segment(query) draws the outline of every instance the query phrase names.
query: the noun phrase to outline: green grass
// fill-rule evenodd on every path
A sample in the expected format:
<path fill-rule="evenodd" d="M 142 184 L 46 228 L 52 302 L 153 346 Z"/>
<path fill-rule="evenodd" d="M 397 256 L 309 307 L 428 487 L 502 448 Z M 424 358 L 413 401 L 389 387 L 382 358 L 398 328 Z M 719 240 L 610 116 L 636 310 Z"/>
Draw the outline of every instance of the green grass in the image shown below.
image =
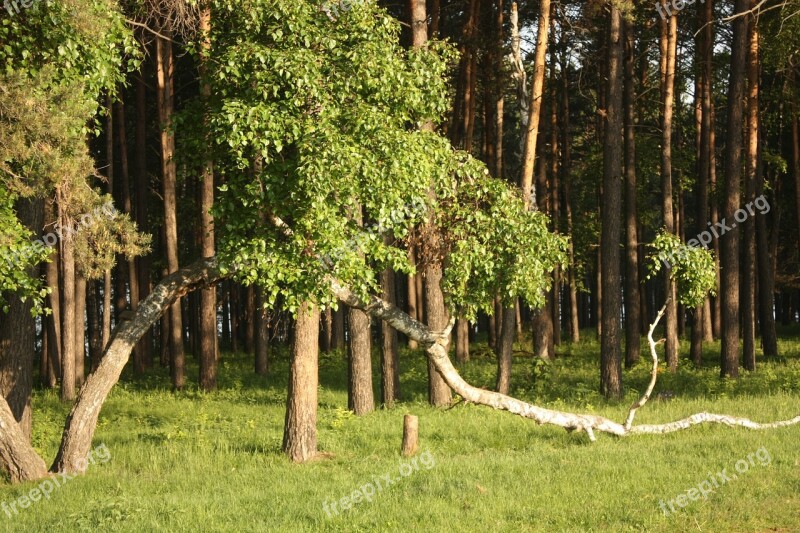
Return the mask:
<path fill-rule="evenodd" d="M 220 391 L 207 395 L 191 389 L 176 395 L 168 391 L 168 376 L 163 370 L 141 379 L 126 374 L 104 407 L 94 442 L 109 447 L 110 462 L 90 466 L 87 474 L 64 483 L 49 497 L 9 518 L 0 510 L 0 529 L 11 531 L 446 531 L 799 531 L 800 523 L 800 426 L 763 432 L 720 427 L 697 427 L 676 434 L 621 439 L 599 434 L 595 444 L 584 435 L 537 425 L 509 414 L 462 403 L 446 411 L 425 406 L 425 363 L 420 353 L 402 353 L 402 404 L 358 418 L 346 411 L 346 367 L 342 353 L 322 355 L 320 373 L 319 448 L 334 457 L 305 465 L 291 465 L 280 452 L 288 362 L 284 350 L 273 354 L 271 376 L 265 379 L 251 375 L 251 358 L 225 353 L 220 371 Z M 798 331 L 782 330 L 782 361 L 759 363 L 759 371 L 734 382 L 721 381 L 713 364 L 720 346 L 708 345 L 708 366 L 696 371 L 685 359 L 678 374 L 662 373 L 656 391 L 673 390 L 675 399 L 649 402 L 637 415 L 637 423 L 670 421 L 704 409 L 767 421 L 796 416 L 800 398 L 800 342 L 790 340 Z M 536 365 L 526 356 L 514 358 L 513 395 L 555 408 L 597 413 L 622 421 L 629 405 L 648 380 L 647 359 L 625 374 L 626 399 L 619 403 L 606 402 L 597 394 L 599 345 L 589 338 L 577 346 L 561 345 L 557 361 L 549 366 Z M 53 391 L 37 391 L 34 398 L 34 444 L 49 463 L 55 455 L 66 410 Z M 770 465 L 756 464 L 709 496 L 665 517 L 658 502 L 672 500 L 724 468 L 735 473 L 735 463 L 762 448 L 770 454 Z M 421 447 L 431 461 L 406 477 L 399 474 L 402 418 L 407 412 L 420 416 Z M 400 480 L 342 514 L 328 518 L 322 503 L 336 501 L 387 473 Z M 473 345 L 473 360 L 461 370 L 472 384 L 488 388 L 493 385 L 495 364 L 484 344 Z M 0 502 L 11 502 L 35 488 L 37 483 L 0 487 Z"/>

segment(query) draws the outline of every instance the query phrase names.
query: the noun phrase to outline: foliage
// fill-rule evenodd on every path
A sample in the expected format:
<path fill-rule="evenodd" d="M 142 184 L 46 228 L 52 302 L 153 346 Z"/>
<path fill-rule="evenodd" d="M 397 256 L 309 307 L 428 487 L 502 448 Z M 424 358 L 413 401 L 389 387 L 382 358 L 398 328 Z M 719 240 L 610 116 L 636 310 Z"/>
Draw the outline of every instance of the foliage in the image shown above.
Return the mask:
<path fill-rule="evenodd" d="M 242 282 L 260 284 L 270 306 L 282 292 L 291 311 L 308 298 L 322 305 L 334 304 L 325 280 L 331 274 L 353 288 L 362 297 L 378 289 L 376 273 L 388 266 L 401 273 L 414 271 L 401 244 L 430 213 L 436 213 L 437 224 L 451 233 L 442 237 L 454 253 L 445 276 L 450 304 L 471 313 L 486 305 L 498 287 L 507 299 L 513 294 L 535 295 L 564 245 L 547 233 L 543 217 L 525 214 L 520 201 L 506 185 L 489 179 L 482 164 L 453 150 L 446 139 L 417 127 L 427 121 L 439 122 L 448 107 L 445 72 L 454 52 L 446 45 L 435 42 L 420 50 L 404 51 L 398 44 L 399 24 L 371 2 L 358 2 L 334 18 L 313 1 L 252 0 L 215 2 L 208 79 L 212 87 L 210 125 L 217 148 L 215 160 L 224 180 L 216 209 L 221 258 Z M 476 208 L 483 210 L 472 223 L 466 221 Z M 287 228 L 276 227 L 273 216 L 285 221 Z"/>
<path fill-rule="evenodd" d="M 21 298 L 34 298 L 34 311 L 39 311 L 43 294 L 38 280 L 26 271 L 48 255 L 41 247 L 29 244 L 30 232 L 20 225 L 12 208 L 16 198 L 57 196 L 59 200 L 59 231 L 71 233 L 78 228 L 78 220 L 105 201 L 88 183 L 94 175 L 94 162 L 89 153 L 86 141 L 87 127 L 96 116 L 98 95 L 102 90 L 112 94 L 124 79 L 125 68 L 137 68 L 139 53 L 116 3 L 108 0 L 69 0 L 62 2 L 43 0 L 34 3 L 22 13 L 0 20 L 0 58 L 5 66 L 0 73 L 0 185 L 3 191 L 3 237 L 0 250 L 4 256 L 15 258 L 0 267 L 0 290 L 17 292 Z M 113 263 L 113 253 L 141 254 L 148 244 L 147 238 L 136 233 L 135 226 L 124 216 L 118 213 L 104 221 L 93 221 L 94 231 L 78 232 L 78 264 L 85 266 L 87 275 L 93 276 L 90 265 L 100 262 L 107 268 Z"/>
<path fill-rule="evenodd" d="M 715 264 L 712 253 L 706 249 L 683 244 L 677 236 L 665 231 L 661 231 L 650 245 L 654 252 L 650 257 L 648 264 L 649 275 L 647 279 L 654 277 L 664 266 L 669 272 L 670 278 L 677 283 L 678 301 L 691 308 L 701 305 L 709 293 L 713 294 L 716 286 Z"/>

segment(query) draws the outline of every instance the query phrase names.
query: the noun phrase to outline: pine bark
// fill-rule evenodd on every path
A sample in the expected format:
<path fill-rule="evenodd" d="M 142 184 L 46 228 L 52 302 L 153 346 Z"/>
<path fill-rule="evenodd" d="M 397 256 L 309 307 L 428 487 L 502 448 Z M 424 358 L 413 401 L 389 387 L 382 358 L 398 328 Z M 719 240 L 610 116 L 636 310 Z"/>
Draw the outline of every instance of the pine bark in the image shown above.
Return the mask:
<path fill-rule="evenodd" d="M 675 69 L 677 49 L 677 16 L 675 12 L 665 21 L 661 20 L 661 39 L 660 37 L 662 89 L 661 118 L 662 137 L 661 144 L 661 170 L 662 204 L 664 227 L 668 233 L 676 234 L 676 228 L 673 200 L 672 165 L 672 148 L 673 120 L 675 97 Z M 667 291 L 667 308 L 665 318 L 666 339 L 665 346 L 665 356 L 668 368 L 672 371 L 678 370 L 678 325 L 676 287 L 670 280 L 670 270 L 666 269 L 664 275 L 664 286 Z"/>
<path fill-rule="evenodd" d="M 726 221 L 732 228 L 720 239 L 721 263 L 721 316 L 722 320 L 721 351 L 721 377 L 736 378 L 739 374 L 739 328 L 740 310 L 739 292 L 740 278 L 739 249 L 739 228 L 732 226 L 734 215 L 741 203 L 741 171 L 743 138 L 741 126 L 744 122 L 744 105 L 748 40 L 748 17 L 743 15 L 734 19 L 728 94 L 727 139 L 724 156 L 724 172 L 726 177 L 723 214 Z M 749 8 L 750 0 L 735 0 L 735 14 L 744 14 Z"/>
<path fill-rule="evenodd" d="M 171 41 L 157 37 L 157 55 L 158 99 L 159 115 L 161 130 L 162 182 L 164 201 L 164 213 L 165 243 L 168 273 L 173 274 L 179 269 L 177 224 L 176 165 L 174 160 L 175 146 L 175 138 L 172 130 L 174 67 Z M 179 301 L 170 309 L 169 324 L 169 341 L 172 386 L 176 390 L 181 390 L 185 384 L 185 358 L 183 342 L 183 325 L 181 305 Z"/>
<path fill-rule="evenodd" d="M 385 322 L 381 321 L 381 339 L 382 343 L 381 378 L 382 404 L 386 407 L 392 407 L 395 401 L 399 399 L 400 395 L 398 339 L 398 332 L 390 325 Z M 388 268 L 381 273 L 381 281 L 382 297 L 392 305 L 396 305 L 396 292 L 395 273 L 392 269 Z"/>
<path fill-rule="evenodd" d="M 635 120 L 635 89 L 634 85 L 635 38 L 632 22 L 624 21 L 625 47 L 624 71 L 625 145 L 625 227 L 626 243 L 625 296 L 626 340 L 625 365 L 629 368 L 636 364 L 640 358 L 641 341 L 640 330 L 642 323 L 638 257 L 638 222 Z"/>
<path fill-rule="evenodd" d="M 622 393 L 620 321 L 621 307 L 620 243 L 622 202 L 623 119 L 622 112 L 623 74 L 623 57 L 622 17 L 618 7 L 611 5 L 608 46 L 608 76 L 606 122 L 604 145 L 604 165 L 601 248 L 602 252 L 602 310 L 601 365 L 601 393 L 610 398 L 620 398 Z"/>
<path fill-rule="evenodd" d="M 759 59 L 758 45 L 759 39 L 756 19 L 750 18 L 748 32 L 747 79 L 746 162 L 744 204 L 754 202 L 755 198 L 756 182 L 759 178 Z M 743 364 L 746 370 L 755 371 L 756 367 L 756 263 L 756 237 L 755 216 L 750 216 L 744 223 L 743 253 L 742 308 Z M 755 0 L 751 0 L 751 8 L 755 6 Z"/>
<path fill-rule="evenodd" d="M 210 286 L 202 289 L 200 293 L 199 356 L 200 367 L 199 372 L 199 384 L 201 389 L 207 391 L 215 389 L 217 385 L 217 301 L 216 287 Z M 211 212 L 214 201 L 214 162 L 207 157 L 203 162 L 200 190 L 201 201 L 200 212 L 201 253 L 203 258 L 213 257 L 215 253 L 215 235 L 214 222 Z M 200 67 L 201 85 L 201 94 L 206 105 L 211 95 L 211 91 L 207 76 L 207 65 L 211 44 L 209 36 L 211 29 L 211 10 L 207 6 L 202 12 L 200 18 L 200 30 L 202 35 Z M 211 140 L 206 137 L 207 153 L 211 153 Z M 266 348 L 261 346 L 261 356 Z M 262 324 L 262 330 L 266 329 L 266 324 Z M 258 334 L 263 335 L 263 330 Z"/>

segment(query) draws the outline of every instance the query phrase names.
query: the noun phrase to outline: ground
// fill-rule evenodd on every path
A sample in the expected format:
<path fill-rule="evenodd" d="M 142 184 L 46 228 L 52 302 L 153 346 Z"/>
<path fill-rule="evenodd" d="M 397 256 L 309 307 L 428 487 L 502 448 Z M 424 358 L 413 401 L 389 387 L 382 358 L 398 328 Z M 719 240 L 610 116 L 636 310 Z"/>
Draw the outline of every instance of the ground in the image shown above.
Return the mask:
<path fill-rule="evenodd" d="M 670 435 L 617 438 L 599 434 L 597 443 L 589 443 L 586 435 L 540 426 L 507 413 L 462 403 L 444 411 L 425 406 L 425 365 L 421 353 L 404 351 L 401 359 L 403 400 L 397 407 L 358 418 L 347 412 L 346 365 L 342 352 L 321 356 L 319 448 L 331 456 L 307 465 L 291 465 L 280 452 L 288 365 L 286 350 L 274 351 L 270 377 L 252 376 L 250 357 L 226 353 L 222 357 L 220 391 L 207 395 L 192 389 L 172 395 L 166 370 L 142 380 L 126 374 L 105 405 L 94 441 L 95 459 L 85 476 L 54 481 L 0 486 L 0 529 L 11 531 L 470 531 L 800 531 L 800 426 L 763 432 L 721 427 L 699 427 Z M 767 421 L 797 416 L 800 397 L 800 341 L 800 330 L 781 330 L 782 361 L 766 362 L 759 358 L 759 371 L 728 383 L 717 378 L 718 343 L 707 345 L 708 367 L 695 371 L 686 359 L 677 375 L 661 372 L 656 392 L 671 391 L 639 410 L 636 423 L 669 421 L 705 409 Z M 626 399 L 618 403 L 605 402 L 597 393 L 599 344 L 592 338 L 577 345 L 560 345 L 554 365 L 534 365 L 523 344 L 514 362 L 513 395 L 559 409 L 599 413 L 623 422 L 628 406 L 648 380 L 646 360 L 625 375 Z M 35 392 L 34 444 L 50 463 L 55 454 L 67 409 L 52 390 Z M 496 365 L 484 343 L 473 344 L 473 360 L 462 371 L 475 386 L 492 387 Z M 399 457 L 403 415 L 408 412 L 420 416 L 420 453 L 414 460 Z M 37 489 L 50 492 L 35 503 L 19 499 Z M 379 363 L 375 355 L 375 390 L 379 399 Z"/>

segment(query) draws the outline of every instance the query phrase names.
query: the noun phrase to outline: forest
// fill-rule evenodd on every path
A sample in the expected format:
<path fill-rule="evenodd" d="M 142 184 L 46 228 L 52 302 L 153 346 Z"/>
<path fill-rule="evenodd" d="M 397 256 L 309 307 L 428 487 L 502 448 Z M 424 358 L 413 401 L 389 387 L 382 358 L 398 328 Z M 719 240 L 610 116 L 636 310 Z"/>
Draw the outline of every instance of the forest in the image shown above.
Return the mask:
<path fill-rule="evenodd" d="M 800 523 L 800 0 L 404 0 L 3 0 L 0 17 L 0 529 L 11 531 L 607 531 L 796 531 Z"/>

